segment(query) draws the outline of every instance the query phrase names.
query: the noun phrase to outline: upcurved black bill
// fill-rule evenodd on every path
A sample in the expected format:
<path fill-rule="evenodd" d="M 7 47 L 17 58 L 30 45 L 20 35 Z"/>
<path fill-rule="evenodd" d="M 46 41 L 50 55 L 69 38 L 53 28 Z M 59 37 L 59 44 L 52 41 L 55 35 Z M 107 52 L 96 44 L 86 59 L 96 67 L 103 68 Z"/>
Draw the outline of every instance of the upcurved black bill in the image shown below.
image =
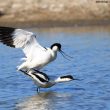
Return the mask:
<path fill-rule="evenodd" d="M 80 79 L 75 78 L 72 80 L 76 80 L 80 81 Z"/>
<path fill-rule="evenodd" d="M 64 51 L 60 50 L 60 52 L 65 59 L 70 60 L 72 58 L 74 58 L 70 56 L 65 53 Z"/>

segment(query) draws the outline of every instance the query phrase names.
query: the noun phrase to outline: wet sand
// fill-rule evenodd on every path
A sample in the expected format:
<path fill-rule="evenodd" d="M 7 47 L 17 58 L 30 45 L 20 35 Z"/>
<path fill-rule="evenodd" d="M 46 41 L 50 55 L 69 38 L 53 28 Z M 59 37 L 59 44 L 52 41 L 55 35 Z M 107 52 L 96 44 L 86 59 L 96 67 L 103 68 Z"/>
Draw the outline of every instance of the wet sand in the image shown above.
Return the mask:
<path fill-rule="evenodd" d="M 85 26 L 83 27 L 88 26 L 86 27 L 90 26 L 94 27 L 92 26 L 99 26 L 104 27 L 102 26 L 106 27 L 104 26 L 110 26 L 110 20 L 75 20 L 71 21 L 73 20 L 69 21 L 68 20 L 66 21 L 57 21 L 59 20 L 54 21 L 50 20 L 51 21 L 44 21 L 46 20 L 42 21 L 33 20 L 31 21 L 19 21 L 13 20 L 11 21 L 7 19 L 8 20 L 0 21 L 0 26 L 8 26 L 15 27 L 28 28 L 35 27 L 42 28 L 57 27 L 80 27 Z"/>

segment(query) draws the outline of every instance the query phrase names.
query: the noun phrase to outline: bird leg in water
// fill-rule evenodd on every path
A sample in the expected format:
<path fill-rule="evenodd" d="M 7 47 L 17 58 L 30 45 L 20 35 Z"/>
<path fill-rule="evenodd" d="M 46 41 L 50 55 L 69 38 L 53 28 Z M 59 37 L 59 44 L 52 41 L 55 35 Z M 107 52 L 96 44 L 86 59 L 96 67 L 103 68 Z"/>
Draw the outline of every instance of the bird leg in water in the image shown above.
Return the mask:
<path fill-rule="evenodd" d="M 37 93 L 41 92 L 40 91 L 40 88 L 38 86 L 37 88 Z"/>

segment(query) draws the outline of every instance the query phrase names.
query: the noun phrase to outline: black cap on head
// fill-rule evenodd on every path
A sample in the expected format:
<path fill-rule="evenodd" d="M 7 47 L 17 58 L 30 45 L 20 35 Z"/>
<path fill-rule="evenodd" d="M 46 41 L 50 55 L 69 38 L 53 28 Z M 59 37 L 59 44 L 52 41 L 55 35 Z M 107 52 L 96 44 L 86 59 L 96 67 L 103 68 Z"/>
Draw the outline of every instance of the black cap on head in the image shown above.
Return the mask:
<path fill-rule="evenodd" d="M 72 80 L 74 80 L 73 76 L 69 75 L 64 75 L 66 76 L 61 76 L 61 78 L 68 78 Z"/>
<path fill-rule="evenodd" d="M 51 49 L 55 46 L 57 46 L 60 51 L 61 49 L 61 44 L 59 43 L 53 43 L 55 44 L 51 45 Z"/>

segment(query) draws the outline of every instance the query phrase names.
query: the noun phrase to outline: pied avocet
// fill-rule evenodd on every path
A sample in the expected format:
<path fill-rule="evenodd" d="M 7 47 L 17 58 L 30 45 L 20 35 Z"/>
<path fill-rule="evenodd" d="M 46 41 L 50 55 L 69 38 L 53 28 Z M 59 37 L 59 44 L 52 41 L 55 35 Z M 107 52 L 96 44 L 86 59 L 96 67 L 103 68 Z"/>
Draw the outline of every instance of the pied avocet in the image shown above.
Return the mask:
<path fill-rule="evenodd" d="M 0 27 L 0 42 L 2 42 L 2 43 L 7 45 L 8 46 L 16 48 L 21 48 L 23 51 L 25 55 L 25 61 L 17 68 L 18 70 L 25 69 L 28 71 L 29 69 L 36 68 L 38 70 L 45 66 L 47 64 L 51 62 L 56 59 L 58 50 L 64 57 L 69 56 L 65 54 L 61 49 L 61 45 L 60 43 L 56 43 L 52 44 L 50 48 L 46 48 L 41 46 L 37 41 L 36 38 L 36 34 L 32 32 L 27 31 L 22 29 L 20 29 L 9 27 Z M 67 56 L 64 56 L 65 55 Z"/>
<path fill-rule="evenodd" d="M 37 92 L 41 91 L 40 90 L 40 88 L 49 88 L 53 86 L 58 83 L 72 81 L 73 80 L 77 80 L 74 78 L 72 77 L 74 76 L 68 75 L 61 76 L 55 79 L 52 79 L 46 74 L 37 70 L 34 70 L 32 69 L 30 70 L 27 72 L 26 72 L 22 70 L 19 70 L 22 72 L 27 75 L 31 77 L 37 86 Z"/>

